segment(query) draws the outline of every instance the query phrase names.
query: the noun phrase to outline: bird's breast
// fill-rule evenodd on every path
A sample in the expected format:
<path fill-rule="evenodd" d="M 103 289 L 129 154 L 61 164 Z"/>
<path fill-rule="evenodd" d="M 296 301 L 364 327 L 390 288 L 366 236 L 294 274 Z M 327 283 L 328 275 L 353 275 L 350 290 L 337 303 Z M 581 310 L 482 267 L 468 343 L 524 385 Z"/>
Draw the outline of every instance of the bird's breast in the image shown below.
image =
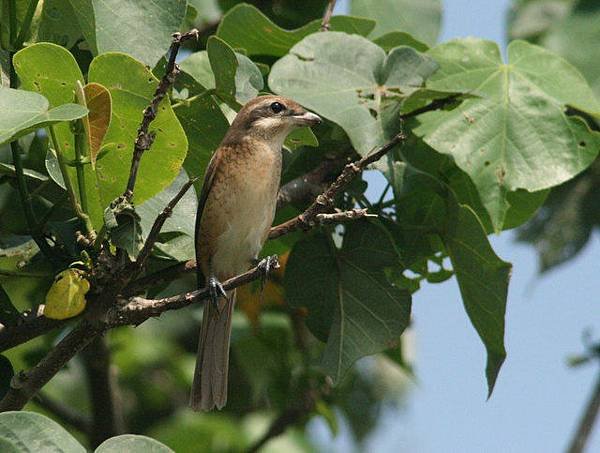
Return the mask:
<path fill-rule="evenodd" d="M 210 210 L 204 210 L 201 230 L 212 230 L 212 243 L 209 249 L 211 253 L 210 259 L 213 273 L 221 280 L 245 271 L 260 252 L 273 221 L 281 173 L 281 153 L 267 148 L 259 149 L 245 155 L 238 156 L 225 164 L 211 190 L 211 194 L 214 201 Z"/>

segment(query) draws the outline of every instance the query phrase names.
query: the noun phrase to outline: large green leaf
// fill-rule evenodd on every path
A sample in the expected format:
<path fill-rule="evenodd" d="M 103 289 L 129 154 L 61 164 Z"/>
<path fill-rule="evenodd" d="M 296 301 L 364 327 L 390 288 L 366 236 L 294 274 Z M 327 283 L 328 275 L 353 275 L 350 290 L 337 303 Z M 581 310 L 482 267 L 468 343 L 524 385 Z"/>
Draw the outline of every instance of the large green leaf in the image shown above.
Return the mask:
<path fill-rule="evenodd" d="M 173 453 L 173 450 L 162 443 L 158 441 L 148 437 L 140 435 L 127 434 L 111 438 L 103 442 L 95 451 L 95 453 L 113 453 L 117 452 L 140 453 Z"/>
<path fill-rule="evenodd" d="M 172 39 L 171 34 L 179 30 L 186 14 L 186 0 L 163 0 L 159 2 L 142 0 L 104 0 L 100 1 L 86 0 L 68 0 L 71 4 L 79 22 L 80 27 L 94 54 L 100 54 L 112 51 L 120 51 L 129 54 L 153 68 L 167 50 Z"/>
<path fill-rule="evenodd" d="M 231 47 L 244 49 L 248 55 L 262 55 L 281 56 L 286 55 L 293 46 L 305 37 L 319 30 L 321 22 L 320 18 L 296 30 L 286 30 L 278 26 L 260 11 L 251 5 L 241 4 L 226 12 L 217 31 L 217 36 L 227 42 Z M 357 34 L 365 36 L 374 28 L 375 22 L 368 19 L 343 16 L 333 16 L 331 22 L 331 30 Z"/>
<path fill-rule="evenodd" d="M 96 162 L 96 170 L 102 202 L 105 206 L 123 192 L 128 178 L 134 143 L 144 108 L 150 103 L 158 81 L 143 64 L 126 55 L 118 53 L 108 53 L 96 57 L 92 62 L 89 69 L 89 81 L 102 84 L 110 91 L 112 99 L 112 120 L 103 142 L 102 150 L 107 153 Z M 156 118 L 149 129 L 157 134 L 150 150 L 143 154 L 135 190 L 135 200 L 138 205 L 159 192 L 172 183 L 178 174 L 186 154 L 188 145 L 185 134 L 171 107 L 169 100 L 165 99 L 159 106 Z"/>
<path fill-rule="evenodd" d="M 72 7 L 68 0 L 44 0 L 37 12 L 31 25 L 31 34 L 28 41 L 35 42 L 51 42 L 67 48 L 72 48 L 82 36 L 82 32 Z M 29 1 L 22 3 L 31 3 Z"/>
<path fill-rule="evenodd" d="M 460 289 L 464 305 L 471 322 L 477 331 L 487 350 L 487 362 L 486 371 L 489 393 L 491 395 L 501 366 L 506 356 L 504 345 L 504 335 L 506 303 L 511 267 L 510 263 L 502 261 L 494 252 L 489 243 L 482 225 L 473 211 L 465 205 L 458 205 L 451 211 L 448 228 L 443 237 Z"/>
<path fill-rule="evenodd" d="M 351 14 L 366 17 L 376 20 L 377 24 L 370 37 L 377 38 L 389 32 L 402 31 L 407 32 L 430 45 L 436 42 L 441 27 L 441 0 L 351 0 Z"/>
<path fill-rule="evenodd" d="M 227 43 L 217 37 L 213 36 L 208 39 L 207 49 L 210 65 L 214 75 L 216 94 L 226 101 L 243 104 L 256 96 L 263 88 L 264 84 L 262 75 L 259 69 L 248 57 L 234 52 Z"/>
<path fill-rule="evenodd" d="M 87 109 L 76 104 L 65 104 L 49 110 L 48 100 L 40 94 L 8 88 L 0 88 L 0 144 L 14 140 L 38 128 L 57 123 L 74 120 L 87 115 Z"/>
<path fill-rule="evenodd" d="M 86 451 L 72 435 L 57 423 L 50 419 L 37 413 L 20 411 L 8 411 L 0 414 L 0 439 L 3 451 L 28 453 L 34 453 L 42 451 L 50 451 L 60 453 L 82 453 Z"/>
<path fill-rule="evenodd" d="M 502 230 L 509 205 L 506 193 L 521 189 L 537 191 L 557 185 L 571 178 L 586 168 L 595 158 L 600 148 L 600 134 L 591 132 L 580 118 L 567 116 L 565 112 L 567 105 L 594 115 L 600 115 L 600 105 L 585 81 L 575 68 L 561 58 L 539 47 L 520 41 L 512 42 L 508 48 L 508 64 L 502 64 L 499 49 L 495 43 L 476 39 L 464 39 L 449 42 L 432 49 L 429 53 L 441 66 L 428 82 L 428 88 L 440 91 L 468 93 L 474 95 L 453 110 L 431 112 L 420 116 L 421 125 L 414 131 L 438 152 L 452 156 L 458 166 L 471 177 L 489 214 L 496 231 Z"/>
<path fill-rule="evenodd" d="M 288 96 L 341 126 L 348 135 L 357 151 L 365 155 L 398 131 L 400 123 L 396 115 L 397 101 L 419 89 L 427 78 L 436 70 L 437 65 L 431 58 L 409 47 L 399 47 L 392 50 L 388 55 L 379 47 L 363 37 L 336 32 L 329 32 L 310 35 L 292 48 L 289 54 L 278 61 L 273 67 L 269 77 L 269 85 L 274 92 Z"/>
<path fill-rule="evenodd" d="M 212 96 L 205 95 L 197 97 L 191 101 L 178 104 L 174 109 L 190 141 L 189 151 L 183 165 L 188 174 L 192 177 L 203 176 L 213 152 L 217 149 L 229 126 L 226 118 Z M 196 190 L 200 193 L 202 181 L 197 181 L 195 185 Z"/>
<path fill-rule="evenodd" d="M 15 67 L 22 83 L 22 88 L 33 91 L 37 91 L 47 97 L 52 107 L 57 107 L 72 102 L 74 98 L 74 93 L 77 83 L 84 83 L 83 75 L 73 55 L 63 47 L 49 43 L 38 43 L 25 48 L 17 53 L 14 58 Z M 85 165 L 83 171 L 88 203 L 88 209 L 93 225 L 98 226 L 102 224 L 102 216 L 103 208 L 97 187 L 96 176 L 91 166 Z M 55 127 L 56 136 L 67 161 L 74 161 L 76 156 L 74 135 L 69 124 L 60 124 Z M 75 167 L 69 166 L 67 170 L 74 187 L 78 193 L 80 187 L 75 183 L 77 176 Z M 62 180 L 62 174 L 60 180 L 55 179 L 59 185 Z"/>
<path fill-rule="evenodd" d="M 321 233 L 296 243 L 286 267 L 285 281 L 286 297 L 292 305 L 308 307 L 307 325 L 320 340 L 328 339 L 321 364 L 337 383 L 349 368 L 358 358 L 379 352 L 396 345 L 401 334 L 408 325 L 410 317 L 411 299 L 408 292 L 389 283 L 384 272 L 384 268 L 399 265 L 398 257 L 393 243 L 386 230 L 376 224 L 365 222 L 357 222 L 348 226 L 341 251 L 336 248 L 329 237 Z"/>

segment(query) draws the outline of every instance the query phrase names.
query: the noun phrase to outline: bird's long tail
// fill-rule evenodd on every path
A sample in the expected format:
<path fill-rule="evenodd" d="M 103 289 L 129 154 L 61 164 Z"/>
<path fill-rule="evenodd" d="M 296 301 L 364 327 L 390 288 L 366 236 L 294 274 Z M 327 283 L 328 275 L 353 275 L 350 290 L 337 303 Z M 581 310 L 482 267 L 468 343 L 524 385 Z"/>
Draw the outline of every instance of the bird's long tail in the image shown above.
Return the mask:
<path fill-rule="evenodd" d="M 194 377 L 191 391 L 190 404 L 193 410 L 197 411 L 201 410 L 206 411 L 212 410 L 216 406 L 219 410 L 226 404 L 227 398 L 229 351 L 231 335 L 233 308 L 235 303 L 235 289 L 227 293 L 228 301 L 220 299 L 218 308 L 208 301 L 205 303 Z"/>

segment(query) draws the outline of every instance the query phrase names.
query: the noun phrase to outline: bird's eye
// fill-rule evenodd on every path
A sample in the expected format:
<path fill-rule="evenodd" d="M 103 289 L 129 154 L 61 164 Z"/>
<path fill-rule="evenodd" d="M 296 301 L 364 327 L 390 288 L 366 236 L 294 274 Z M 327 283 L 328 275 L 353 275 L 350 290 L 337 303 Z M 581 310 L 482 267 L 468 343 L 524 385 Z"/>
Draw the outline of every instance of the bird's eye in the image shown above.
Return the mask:
<path fill-rule="evenodd" d="M 271 110 L 276 114 L 281 112 L 285 110 L 286 108 L 284 105 L 278 102 L 273 102 L 270 106 Z"/>

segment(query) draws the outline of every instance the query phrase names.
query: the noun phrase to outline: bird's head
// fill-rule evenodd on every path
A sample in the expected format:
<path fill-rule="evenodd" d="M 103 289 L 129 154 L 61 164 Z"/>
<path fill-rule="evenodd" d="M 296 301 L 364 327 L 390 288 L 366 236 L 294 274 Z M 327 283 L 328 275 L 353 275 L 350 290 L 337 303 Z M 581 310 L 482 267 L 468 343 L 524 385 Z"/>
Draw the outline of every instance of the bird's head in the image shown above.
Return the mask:
<path fill-rule="evenodd" d="M 286 97 L 271 95 L 264 95 L 253 99 L 244 105 L 235 118 L 226 137 L 226 141 L 237 142 L 245 137 L 264 140 L 281 145 L 289 133 L 300 127 L 318 125 L 322 119 L 317 115 L 306 110 L 296 102 Z"/>

